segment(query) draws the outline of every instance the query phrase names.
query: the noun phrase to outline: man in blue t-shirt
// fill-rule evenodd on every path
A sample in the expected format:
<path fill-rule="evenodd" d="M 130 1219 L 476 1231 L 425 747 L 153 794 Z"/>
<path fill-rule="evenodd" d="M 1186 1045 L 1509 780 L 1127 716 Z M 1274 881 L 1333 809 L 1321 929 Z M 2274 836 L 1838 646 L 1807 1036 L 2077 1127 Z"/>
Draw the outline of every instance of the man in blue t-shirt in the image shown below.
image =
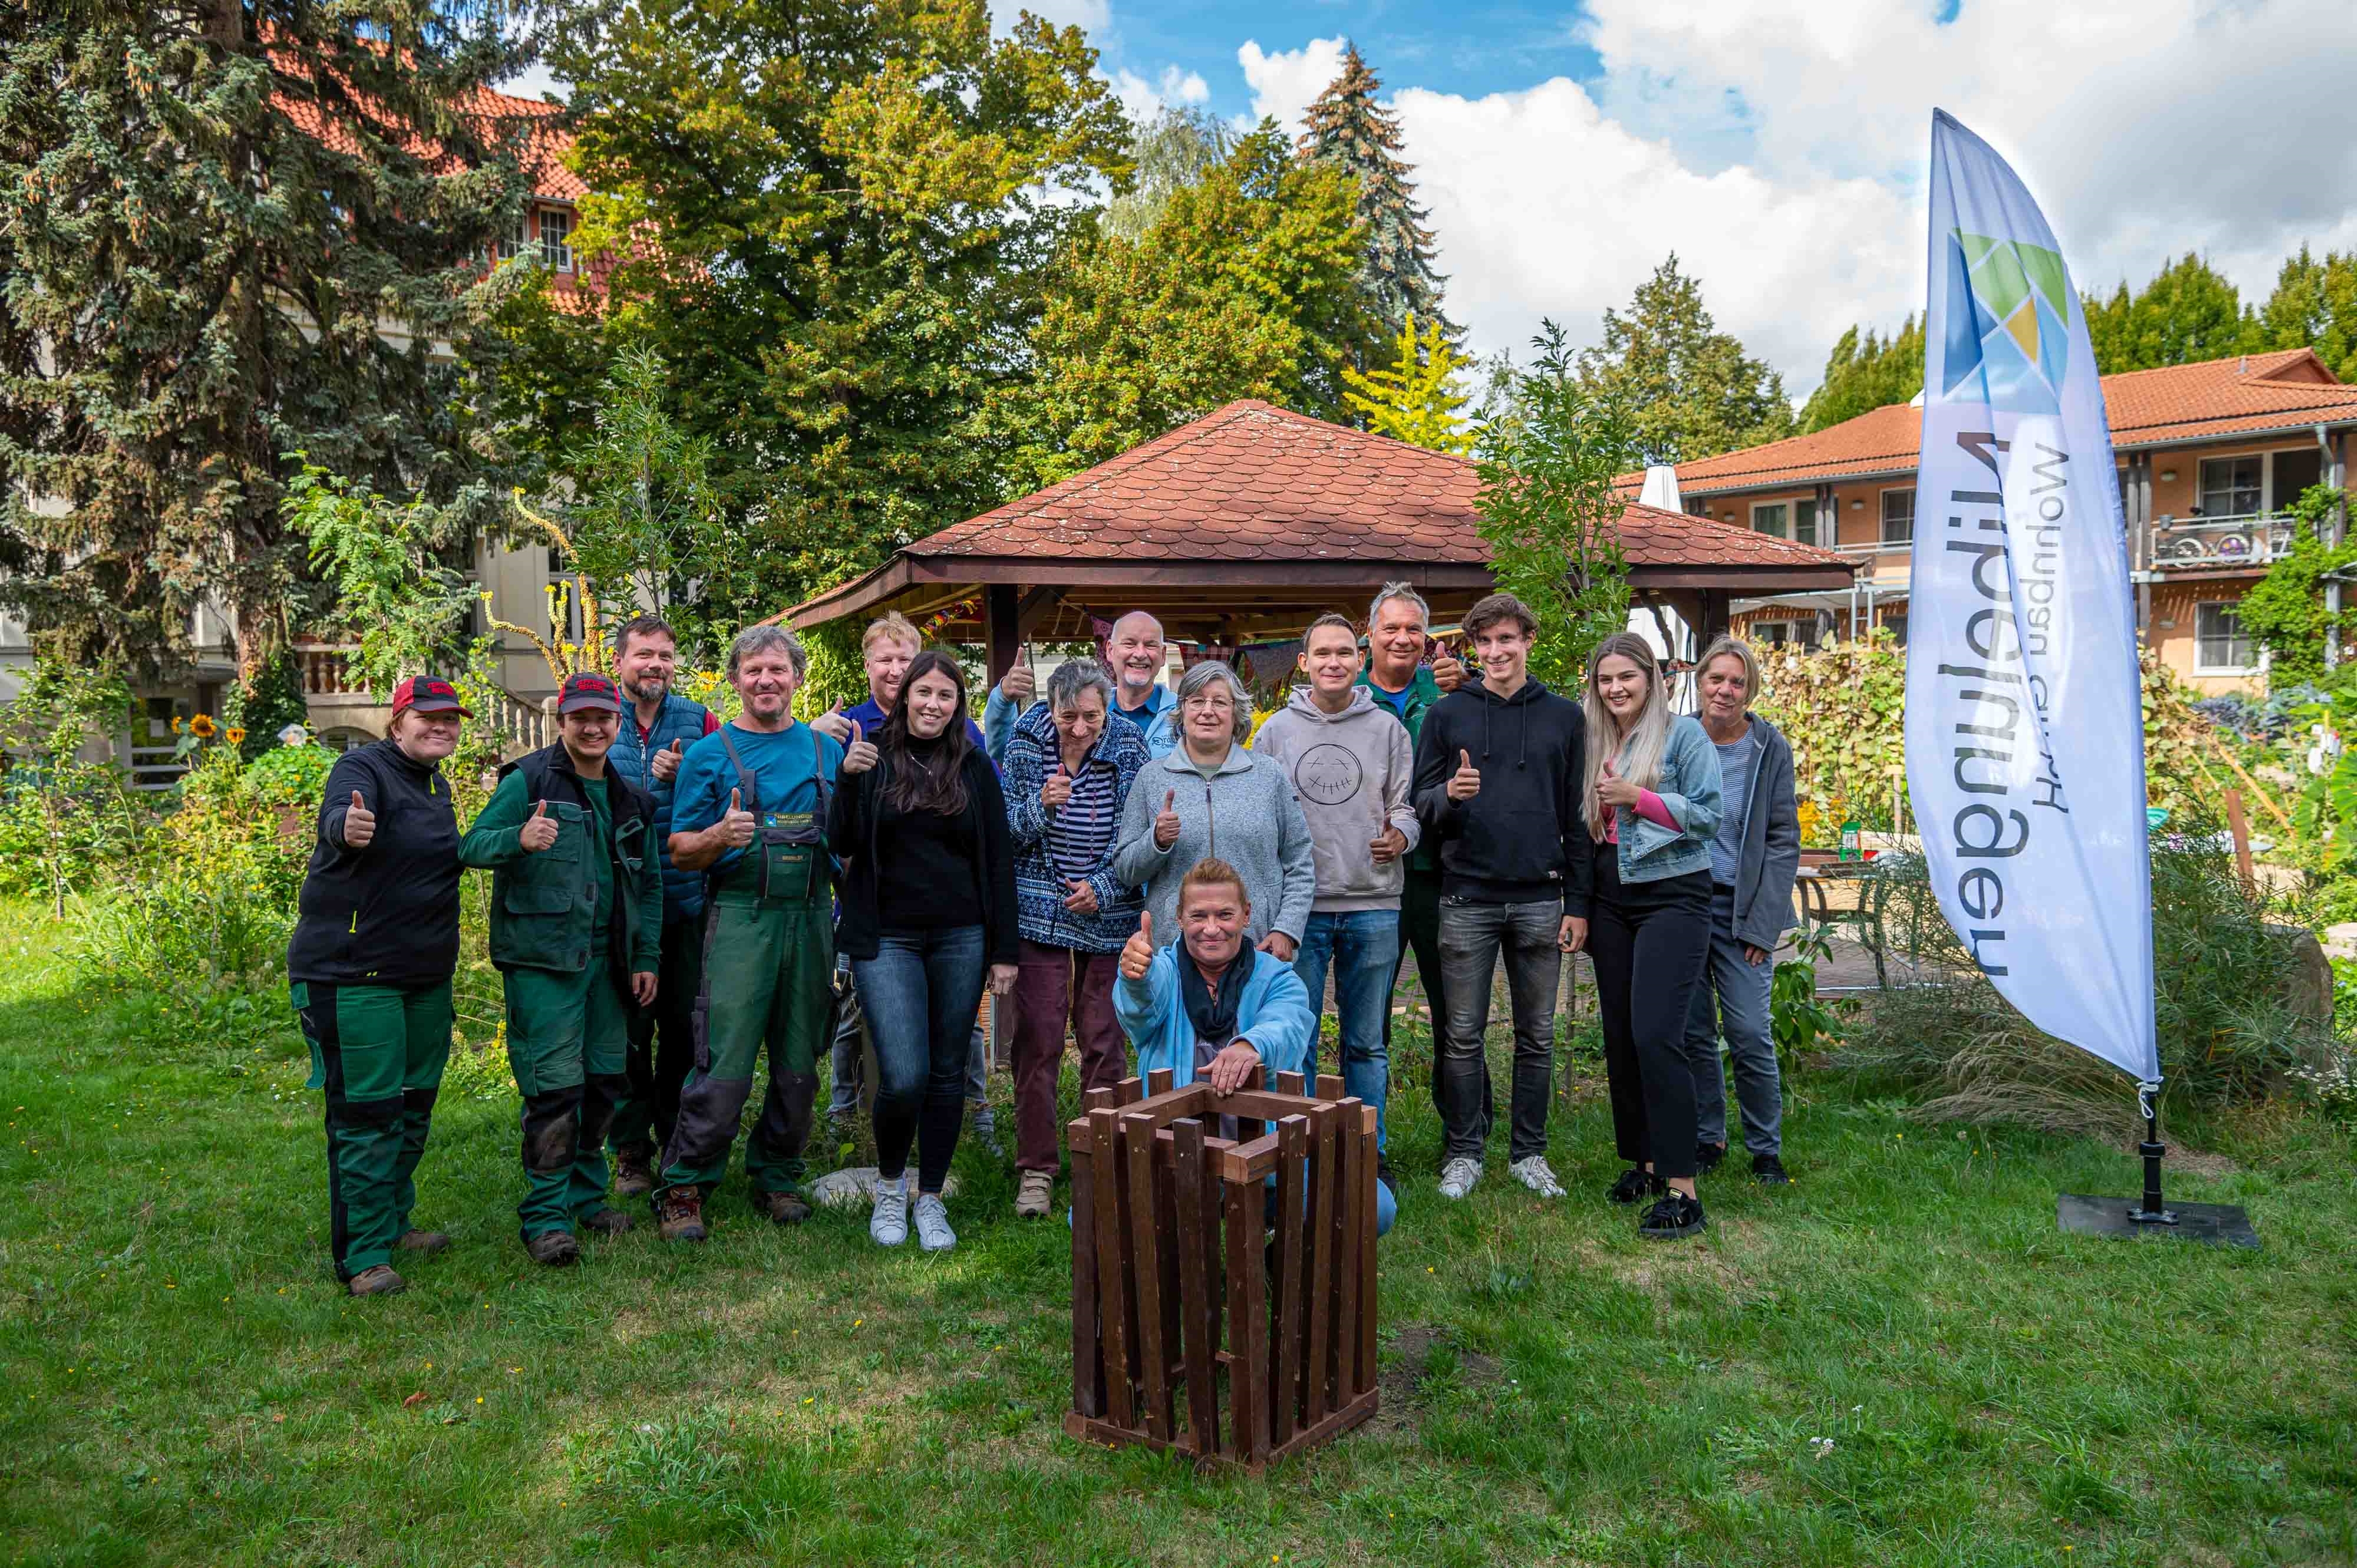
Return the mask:
<path fill-rule="evenodd" d="M 812 1211 L 799 1189 L 817 1080 L 814 1059 L 834 1016 L 832 868 L 824 836 L 828 797 L 843 756 L 842 746 L 792 718 L 791 700 L 806 671 L 806 654 L 782 628 L 759 624 L 739 634 L 728 653 L 728 677 L 742 701 L 742 714 L 687 748 L 676 772 L 669 848 L 673 865 L 707 875 L 702 984 L 696 1002 L 700 1064 L 684 1083 L 655 1197 L 662 1237 L 678 1241 L 705 1240 L 704 1200 L 725 1173 L 759 1060 L 767 1054 L 770 1072 L 760 1115 L 747 1142 L 746 1167 L 755 1206 L 778 1224 L 799 1222 Z"/>

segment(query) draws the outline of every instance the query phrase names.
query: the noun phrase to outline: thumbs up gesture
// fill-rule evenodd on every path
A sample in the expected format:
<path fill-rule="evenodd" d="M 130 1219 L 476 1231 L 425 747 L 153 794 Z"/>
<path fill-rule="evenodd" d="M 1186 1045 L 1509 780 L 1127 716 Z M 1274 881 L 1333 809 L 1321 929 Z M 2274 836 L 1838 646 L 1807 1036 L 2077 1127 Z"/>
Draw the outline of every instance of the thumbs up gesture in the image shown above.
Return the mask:
<path fill-rule="evenodd" d="M 1460 750 L 1458 767 L 1448 782 L 1446 789 L 1447 795 L 1452 801 L 1462 802 L 1472 799 L 1479 794 L 1481 787 L 1480 774 L 1471 761 L 1469 751 Z"/>
<path fill-rule="evenodd" d="M 1142 914 L 1140 929 L 1130 936 L 1123 948 L 1119 962 L 1120 971 L 1125 977 L 1133 981 L 1143 981 L 1150 967 L 1156 951 L 1153 940 L 1151 913 Z"/>
<path fill-rule="evenodd" d="M 848 745 L 857 727 L 845 716 L 843 702 L 838 701 L 829 711 L 810 721 L 810 727 L 817 733 L 844 745 Z"/>
<path fill-rule="evenodd" d="M 557 841 L 560 823 L 546 815 L 546 802 L 544 799 L 535 805 L 534 812 L 519 830 L 519 845 L 526 853 L 539 853 L 546 850 Z"/>
<path fill-rule="evenodd" d="M 718 826 L 723 843 L 732 848 L 741 848 L 750 843 L 754 835 L 755 821 L 753 814 L 744 810 L 741 804 L 741 789 L 732 789 L 727 811 Z"/>
<path fill-rule="evenodd" d="M 1040 793 L 1042 808 L 1052 810 L 1069 803 L 1072 789 L 1071 780 L 1060 758 L 1051 773 L 1043 783 Z"/>
<path fill-rule="evenodd" d="M 683 741 L 674 738 L 668 746 L 659 749 L 650 759 L 650 768 L 654 778 L 662 781 L 670 781 L 674 779 L 683 756 Z"/>
<path fill-rule="evenodd" d="M 366 847 L 372 840 L 375 828 L 375 817 L 367 808 L 361 791 L 353 789 L 341 830 L 342 840 L 345 846 L 355 850 Z"/>
<path fill-rule="evenodd" d="M 1019 707 L 1027 708 L 1035 699 L 1037 689 L 1036 674 L 1026 657 L 1018 659 L 1000 680 L 1000 691 L 1006 699 Z"/>
<path fill-rule="evenodd" d="M 1153 823 L 1155 842 L 1158 849 L 1167 850 L 1174 845 L 1179 836 L 1180 821 L 1175 811 L 1175 789 L 1166 790 L 1166 799 Z"/>
<path fill-rule="evenodd" d="M 845 775 L 856 775 L 873 768 L 878 760 L 878 753 L 875 745 L 865 738 L 861 726 L 856 722 L 847 721 L 849 738 L 839 771 Z"/>

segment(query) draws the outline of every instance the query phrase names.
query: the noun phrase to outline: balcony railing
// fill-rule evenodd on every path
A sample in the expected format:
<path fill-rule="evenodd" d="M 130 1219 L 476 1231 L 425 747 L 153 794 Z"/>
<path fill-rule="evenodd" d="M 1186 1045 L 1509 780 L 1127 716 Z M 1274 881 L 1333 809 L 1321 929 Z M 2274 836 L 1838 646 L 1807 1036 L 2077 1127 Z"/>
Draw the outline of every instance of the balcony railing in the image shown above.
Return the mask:
<path fill-rule="evenodd" d="M 357 650 L 358 644 L 297 644 L 295 650 L 302 673 L 304 693 L 307 698 L 332 697 L 353 697 L 365 701 L 371 695 L 366 682 L 353 676 L 350 669 L 350 655 Z"/>
<path fill-rule="evenodd" d="M 2255 513 L 2238 516 L 2156 520 L 2150 526 L 2147 557 L 2151 569 L 2158 573 L 2264 565 L 2287 553 L 2296 532 L 2293 519 Z"/>

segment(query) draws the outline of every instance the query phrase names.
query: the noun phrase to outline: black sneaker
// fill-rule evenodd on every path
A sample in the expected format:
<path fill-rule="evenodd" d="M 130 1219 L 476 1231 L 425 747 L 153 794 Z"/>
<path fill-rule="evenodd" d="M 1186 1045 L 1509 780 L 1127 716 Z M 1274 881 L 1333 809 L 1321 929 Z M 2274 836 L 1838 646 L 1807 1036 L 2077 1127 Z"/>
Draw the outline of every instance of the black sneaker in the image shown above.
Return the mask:
<path fill-rule="evenodd" d="M 1697 1174 L 1708 1174 L 1714 1172 L 1725 1159 L 1727 1153 L 1727 1145 L 1705 1143 L 1698 1143 L 1695 1157 Z"/>
<path fill-rule="evenodd" d="M 1765 1154 L 1754 1156 L 1752 1163 L 1752 1170 L 1755 1182 L 1764 1186 L 1790 1185 L 1792 1179 L 1777 1155 Z"/>
<path fill-rule="evenodd" d="M 1678 1239 L 1697 1233 L 1707 1226 L 1703 1208 L 1698 1199 L 1673 1191 L 1665 1194 L 1648 1211 L 1640 1225 L 1640 1237 L 1651 1240 Z"/>
<path fill-rule="evenodd" d="M 1625 1205 L 1637 1203 L 1646 1197 L 1664 1190 L 1664 1184 L 1654 1175 L 1641 1168 L 1633 1167 L 1624 1173 L 1607 1193 L 1610 1202 Z"/>

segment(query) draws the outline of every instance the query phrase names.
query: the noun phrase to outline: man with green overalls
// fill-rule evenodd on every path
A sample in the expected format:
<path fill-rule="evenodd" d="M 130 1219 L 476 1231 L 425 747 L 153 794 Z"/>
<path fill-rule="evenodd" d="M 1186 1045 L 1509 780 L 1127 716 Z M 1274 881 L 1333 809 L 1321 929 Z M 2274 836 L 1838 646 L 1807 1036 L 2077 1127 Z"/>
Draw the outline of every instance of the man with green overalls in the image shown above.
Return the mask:
<path fill-rule="evenodd" d="M 653 804 L 635 785 L 608 772 L 605 758 L 619 729 L 621 703 L 610 679 L 586 672 L 566 679 L 557 705 L 560 740 L 506 767 L 489 802 L 460 843 L 465 865 L 493 869 L 489 950 L 505 983 L 509 1059 L 522 1097 L 522 1152 L 528 1189 L 519 1210 L 525 1250 L 537 1263 L 562 1267 L 578 1259 L 576 1223 L 609 1235 L 631 1228 L 629 1216 L 605 1206 L 608 1175 L 603 1148 L 615 1107 L 626 1094 L 630 1008 L 651 1005 L 657 991 L 662 898 L 660 866 L 652 841 Z"/>
<path fill-rule="evenodd" d="M 800 1186 L 817 1081 L 815 1063 L 834 1023 L 832 866 L 824 837 L 828 801 L 844 748 L 792 717 L 791 701 L 806 672 L 805 650 L 782 627 L 758 624 L 738 634 L 728 653 L 727 676 L 741 699 L 742 714 L 689 747 L 675 777 L 669 850 L 675 868 L 707 873 L 701 991 L 694 1007 L 696 1061 L 683 1089 L 654 1199 L 664 1240 L 704 1240 L 704 1200 L 724 1176 L 758 1064 L 766 1052 L 770 1070 L 760 1115 L 747 1143 L 746 1167 L 755 1206 L 778 1224 L 796 1223 L 811 1213 Z"/>

